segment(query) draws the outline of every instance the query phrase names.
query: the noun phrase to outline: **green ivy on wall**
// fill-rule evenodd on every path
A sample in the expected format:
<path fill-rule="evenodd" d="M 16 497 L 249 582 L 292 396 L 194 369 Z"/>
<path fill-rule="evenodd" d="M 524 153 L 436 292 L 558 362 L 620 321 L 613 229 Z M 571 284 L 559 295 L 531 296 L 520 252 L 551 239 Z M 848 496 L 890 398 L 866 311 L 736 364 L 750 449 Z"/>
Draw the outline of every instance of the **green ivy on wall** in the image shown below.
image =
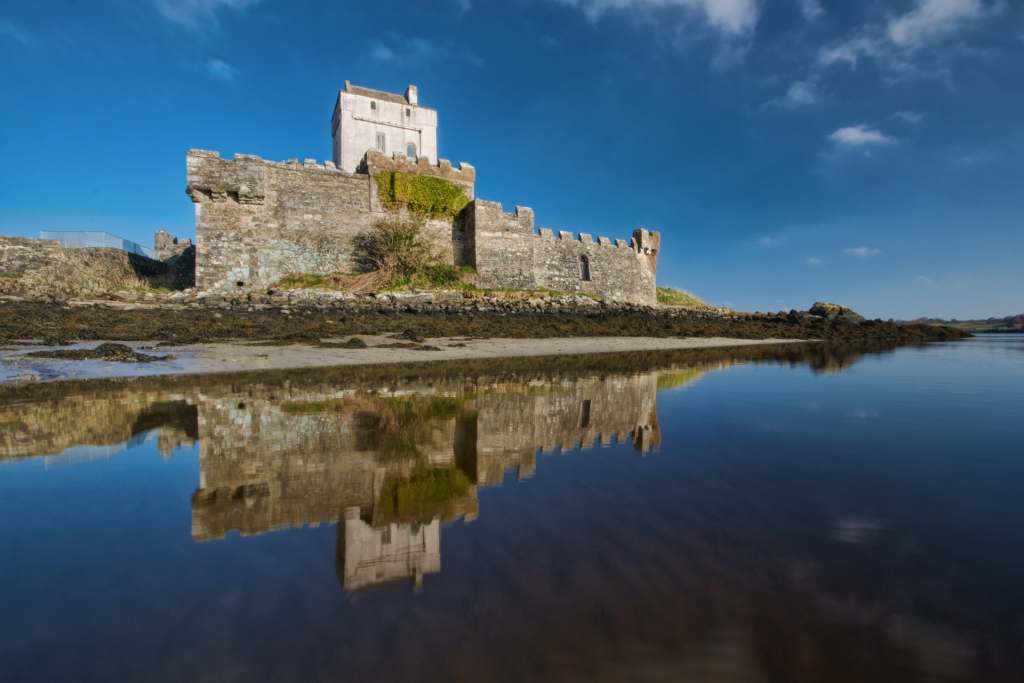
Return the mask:
<path fill-rule="evenodd" d="M 401 172 L 387 171 L 374 175 L 381 203 L 389 210 L 396 210 L 404 206 L 412 213 L 423 217 L 453 219 L 470 201 L 461 187 L 444 179 Z"/>

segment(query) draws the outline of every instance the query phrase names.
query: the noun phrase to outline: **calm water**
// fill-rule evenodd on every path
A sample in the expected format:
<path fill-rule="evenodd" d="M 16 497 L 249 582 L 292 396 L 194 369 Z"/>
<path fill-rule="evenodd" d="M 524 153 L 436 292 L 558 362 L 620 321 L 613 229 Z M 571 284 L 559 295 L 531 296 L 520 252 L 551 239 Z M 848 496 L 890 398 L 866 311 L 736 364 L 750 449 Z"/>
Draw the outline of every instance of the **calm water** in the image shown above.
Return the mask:
<path fill-rule="evenodd" d="M 217 383 L 65 395 L 61 400 L 0 406 L 0 678 L 4 681 L 489 681 L 830 681 L 1024 681 L 1024 336 L 993 336 L 952 344 L 802 362 L 790 348 L 783 363 L 762 352 L 600 373 L 568 370 L 501 372 L 470 382 L 408 379 L 359 388 L 323 380 Z"/>

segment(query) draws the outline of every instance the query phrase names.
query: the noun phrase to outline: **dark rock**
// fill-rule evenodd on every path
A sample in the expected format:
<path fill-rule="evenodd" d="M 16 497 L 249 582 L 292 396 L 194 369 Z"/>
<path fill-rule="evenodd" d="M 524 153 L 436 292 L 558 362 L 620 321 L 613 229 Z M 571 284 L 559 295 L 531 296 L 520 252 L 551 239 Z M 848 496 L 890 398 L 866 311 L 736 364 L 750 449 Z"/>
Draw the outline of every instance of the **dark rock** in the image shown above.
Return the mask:
<path fill-rule="evenodd" d="M 825 318 L 831 321 L 854 323 L 860 323 L 864 321 L 864 317 L 858 314 L 850 308 L 837 304 L 819 301 L 813 304 L 809 311 L 811 315 Z"/>
<path fill-rule="evenodd" d="M 173 359 L 171 355 L 158 356 L 143 354 L 137 352 L 127 345 L 115 343 L 104 343 L 92 349 L 60 350 L 52 350 L 31 352 L 24 355 L 30 357 L 59 359 L 68 360 L 101 360 L 119 362 L 131 362 L 135 363 L 168 360 Z"/>
<path fill-rule="evenodd" d="M 395 338 L 418 343 L 422 343 L 425 338 L 421 335 L 410 329 L 407 329 L 394 337 Z M 411 312 L 415 312 L 415 308 L 409 311 Z"/>

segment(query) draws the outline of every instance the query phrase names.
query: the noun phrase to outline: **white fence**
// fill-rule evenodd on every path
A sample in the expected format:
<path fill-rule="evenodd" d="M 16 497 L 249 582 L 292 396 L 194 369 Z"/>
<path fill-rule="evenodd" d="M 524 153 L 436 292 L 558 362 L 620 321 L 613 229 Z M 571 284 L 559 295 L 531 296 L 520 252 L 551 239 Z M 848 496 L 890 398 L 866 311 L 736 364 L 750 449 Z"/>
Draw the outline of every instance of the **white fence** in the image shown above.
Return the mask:
<path fill-rule="evenodd" d="M 40 239 L 55 240 L 67 248 L 98 247 L 106 247 L 120 249 L 127 252 L 156 259 L 156 254 L 154 250 L 104 231 L 40 231 Z"/>

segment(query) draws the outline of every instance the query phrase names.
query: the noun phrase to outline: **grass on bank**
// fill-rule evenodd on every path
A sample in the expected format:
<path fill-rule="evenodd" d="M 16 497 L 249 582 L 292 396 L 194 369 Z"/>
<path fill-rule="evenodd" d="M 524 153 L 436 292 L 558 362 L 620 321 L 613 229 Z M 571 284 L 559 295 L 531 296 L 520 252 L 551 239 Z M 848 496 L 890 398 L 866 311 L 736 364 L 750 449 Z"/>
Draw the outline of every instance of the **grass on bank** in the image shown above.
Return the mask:
<path fill-rule="evenodd" d="M 0 278 L 5 279 L 17 279 L 22 276 L 18 273 L 10 271 L 6 271 L 0 270 Z"/>
<path fill-rule="evenodd" d="M 671 306 L 690 309 L 702 310 L 712 308 L 708 304 L 694 295 L 683 290 L 669 287 L 657 287 L 657 303 L 666 306 Z"/>

